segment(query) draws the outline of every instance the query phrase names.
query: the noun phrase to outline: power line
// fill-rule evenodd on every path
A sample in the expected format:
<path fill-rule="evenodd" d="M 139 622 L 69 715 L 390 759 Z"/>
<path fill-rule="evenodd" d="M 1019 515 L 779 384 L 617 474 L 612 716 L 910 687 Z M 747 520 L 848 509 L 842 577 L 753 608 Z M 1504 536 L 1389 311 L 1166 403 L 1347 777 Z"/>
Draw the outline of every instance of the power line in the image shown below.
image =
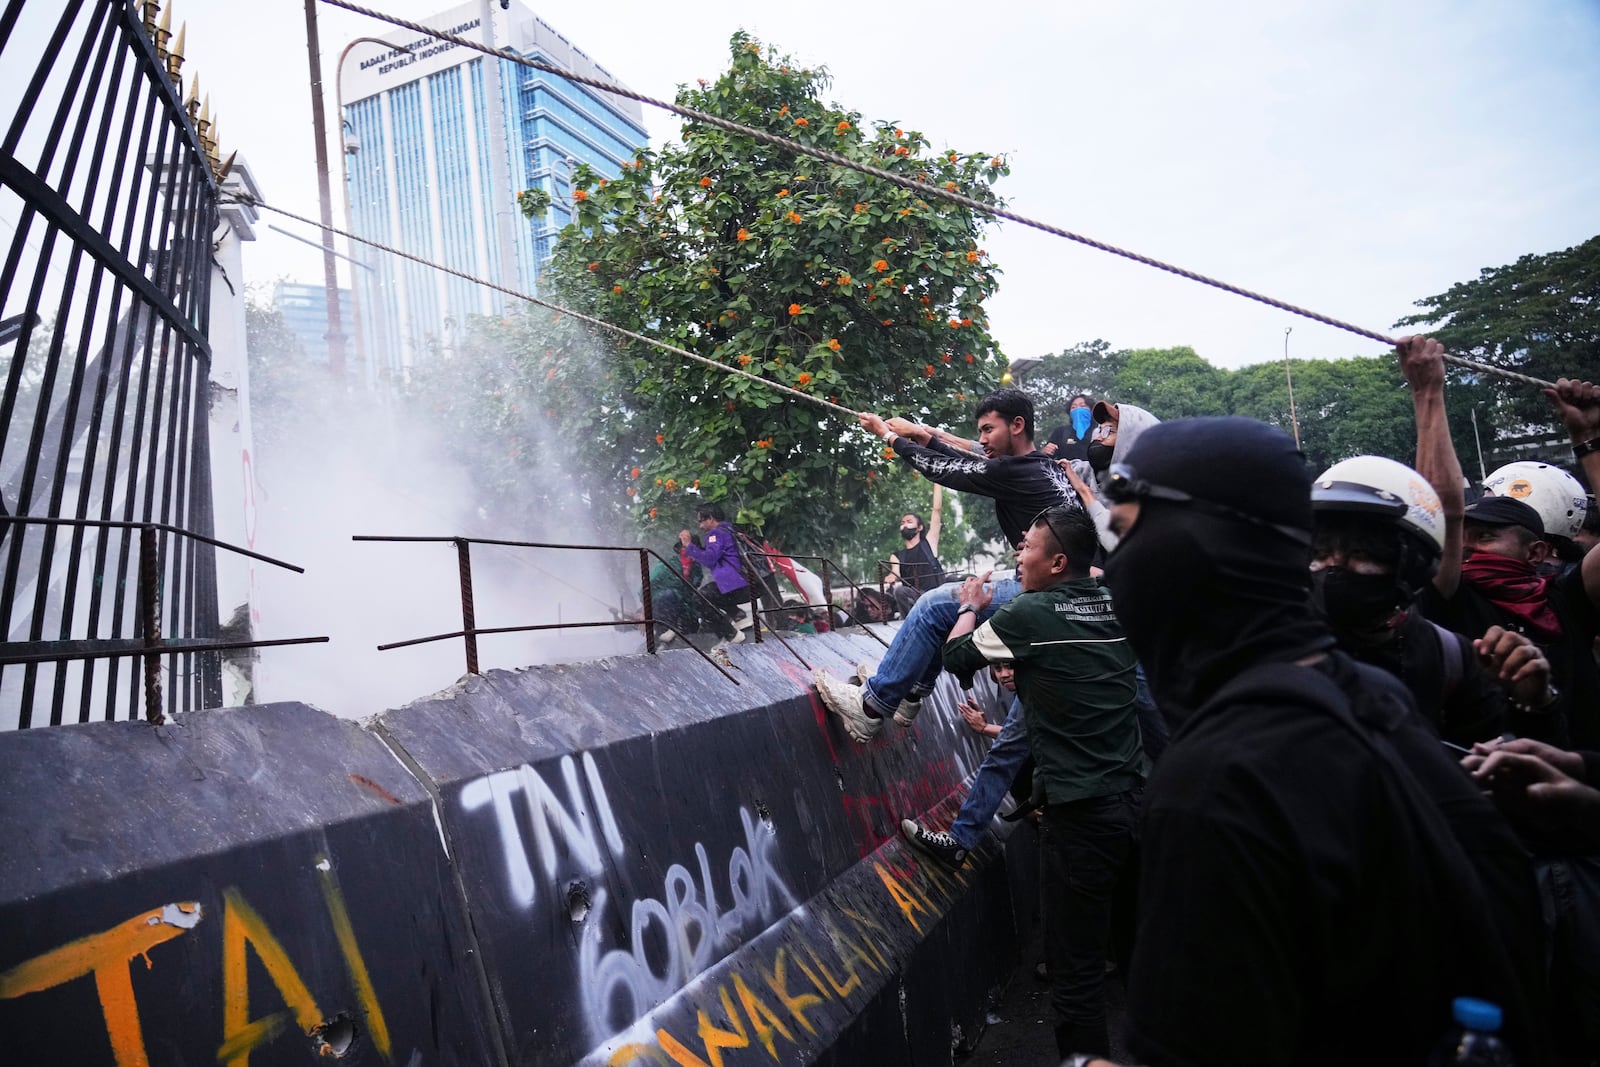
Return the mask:
<path fill-rule="evenodd" d="M 585 75 L 516 53 L 510 49 L 494 49 L 470 39 L 343 0 L 322 0 L 322 2 L 574 82 L 651 106 L 780 148 L 875 177 L 921 195 L 937 198 L 995 218 L 1004 219 L 1157 269 L 1395 348 L 1398 339 L 1150 257 L 948 190 L 830 151 L 668 101 L 657 99 L 619 84 Z M 1446 352 L 1444 359 L 1452 364 L 1541 388 L 1553 388 L 1554 383 Z M 766 384 L 786 388 L 767 379 L 756 378 Z M 694 359 L 703 358 L 675 350 Z"/>
<path fill-rule="evenodd" d="M 324 226 L 320 222 L 268 204 L 251 197 L 240 195 L 235 200 L 348 238 L 389 253 L 515 297 L 627 338 L 697 362 L 719 371 L 744 377 L 763 386 L 786 393 L 800 400 L 843 414 L 854 420 L 858 413 L 848 408 L 764 377 L 759 376 L 597 318 L 419 256 L 332 226 Z"/>

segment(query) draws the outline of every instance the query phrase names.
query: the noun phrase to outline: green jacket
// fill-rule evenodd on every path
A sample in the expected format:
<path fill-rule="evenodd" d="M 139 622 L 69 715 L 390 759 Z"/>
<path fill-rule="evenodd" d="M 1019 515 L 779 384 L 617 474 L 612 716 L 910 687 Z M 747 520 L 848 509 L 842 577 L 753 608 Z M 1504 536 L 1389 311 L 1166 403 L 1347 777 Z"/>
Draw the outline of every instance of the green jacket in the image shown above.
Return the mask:
<path fill-rule="evenodd" d="M 993 662 L 1014 662 L 1018 689 L 1035 764 L 1036 793 L 1041 783 L 1046 803 L 1057 804 L 1122 792 L 1141 784 L 1148 771 L 1136 717 L 1136 660 L 1117 622 L 1109 593 L 1094 577 L 1064 581 L 1046 590 L 1021 593 L 974 631 L 944 645 L 943 664 L 967 687 L 976 671 Z"/>

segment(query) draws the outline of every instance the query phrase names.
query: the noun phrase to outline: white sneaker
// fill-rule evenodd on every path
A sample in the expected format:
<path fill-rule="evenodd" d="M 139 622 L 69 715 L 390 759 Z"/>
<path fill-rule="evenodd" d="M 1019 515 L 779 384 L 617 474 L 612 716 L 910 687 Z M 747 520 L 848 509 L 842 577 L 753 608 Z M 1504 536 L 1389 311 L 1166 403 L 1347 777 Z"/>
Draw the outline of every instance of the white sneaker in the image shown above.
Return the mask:
<path fill-rule="evenodd" d="M 820 697 L 829 710 L 841 719 L 847 733 L 857 742 L 866 743 L 872 740 L 882 728 L 882 719 L 867 715 L 864 709 L 862 689 L 834 678 L 827 670 L 819 668 L 813 672 L 813 680 Z"/>
<path fill-rule="evenodd" d="M 745 640 L 745 636 L 742 630 L 736 630 L 733 636 L 721 640 L 712 647 L 715 649 L 722 649 L 735 644 L 741 643 Z"/>
<path fill-rule="evenodd" d="M 912 726 L 922 707 L 922 702 L 918 699 L 905 698 L 901 701 L 893 715 L 894 721 L 903 728 L 908 728 Z"/>
<path fill-rule="evenodd" d="M 876 673 L 877 665 L 868 661 L 862 661 L 855 666 L 855 675 L 859 683 L 863 685 Z"/>

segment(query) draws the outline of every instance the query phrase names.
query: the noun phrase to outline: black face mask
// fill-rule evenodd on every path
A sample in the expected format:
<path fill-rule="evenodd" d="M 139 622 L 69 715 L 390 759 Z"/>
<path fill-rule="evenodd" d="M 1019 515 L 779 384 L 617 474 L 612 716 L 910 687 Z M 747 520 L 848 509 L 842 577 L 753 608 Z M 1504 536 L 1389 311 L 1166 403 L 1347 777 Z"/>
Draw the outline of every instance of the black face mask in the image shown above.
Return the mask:
<path fill-rule="evenodd" d="M 901 527 L 900 534 L 905 541 L 909 542 L 913 540 L 918 536 L 919 532 L 918 528 L 907 528 Z"/>
<path fill-rule="evenodd" d="M 1218 689 L 1245 668 L 1259 662 L 1297 659 L 1333 645 L 1332 635 L 1309 601 L 1308 551 L 1276 533 L 1174 504 L 1146 499 L 1138 521 L 1104 563 L 1104 580 L 1113 595 L 1117 618 L 1147 674 L 1158 707 L 1175 730 Z"/>
<path fill-rule="evenodd" d="M 1379 630 L 1387 624 L 1397 610 L 1400 596 L 1393 575 L 1362 575 L 1341 567 L 1328 567 L 1311 573 L 1313 601 L 1319 606 L 1337 631 L 1352 633 Z"/>
<path fill-rule="evenodd" d="M 1110 466 L 1115 447 L 1094 440 L 1087 445 L 1087 458 L 1090 465 L 1096 472 L 1103 472 Z"/>

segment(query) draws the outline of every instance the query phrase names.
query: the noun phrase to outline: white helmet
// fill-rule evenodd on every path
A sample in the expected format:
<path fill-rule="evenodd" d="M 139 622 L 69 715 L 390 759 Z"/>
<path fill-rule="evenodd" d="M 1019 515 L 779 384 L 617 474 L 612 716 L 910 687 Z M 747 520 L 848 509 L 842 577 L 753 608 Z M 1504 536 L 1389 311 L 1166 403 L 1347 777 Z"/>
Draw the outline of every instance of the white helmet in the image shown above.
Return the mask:
<path fill-rule="evenodd" d="M 1520 500 L 1539 513 L 1547 535 L 1573 539 L 1581 528 L 1587 508 L 1587 492 L 1576 478 L 1557 467 L 1542 462 L 1520 461 L 1502 466 L 1488 476 L 1482 485 L 1487 492 Z"/>
<path fill-rule="evenodd" d="M 1388 516 L 1403 530 L 1415 534 L 1436 558 L 1442 556 L 1445 540 L 1445 522 L 1440 497 L 1424 478 L 1410 467 L 1388 458 L 1368 455 L 1355 457 L 1339 462 L 1317 477 L 1312 486 L 1312 506 L 1314 511 L 1340 511 Z"/>

